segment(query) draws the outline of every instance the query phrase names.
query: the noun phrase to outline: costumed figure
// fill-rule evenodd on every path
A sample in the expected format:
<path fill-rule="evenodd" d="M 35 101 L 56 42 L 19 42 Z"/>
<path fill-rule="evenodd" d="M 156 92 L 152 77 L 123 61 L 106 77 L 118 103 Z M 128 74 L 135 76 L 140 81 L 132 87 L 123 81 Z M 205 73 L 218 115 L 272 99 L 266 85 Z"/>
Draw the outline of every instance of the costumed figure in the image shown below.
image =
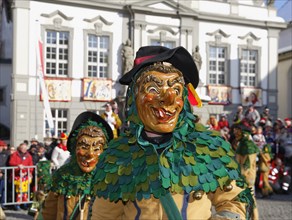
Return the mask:
<path fill-rule="evenodd" d="M 31 177 L 28 176 L 26 172 L 25 172 L 20 175 L 21 176 L 16 176 L 14 179 L 15 190 L 16 194 L 16 201 L 17 203 L 24 202 L 28 201 L 28 197 L 29 185 L 30 185 L 32 181 Z"/>
<path fill-rule="evenodd" d="M 171 49 L 159 46 L 149 46 L 140 48 L 136 55 L 135 67 L 120 79 L 121 84 L 128 85 L 127 102 L 127 119 L 130 123 L 129 130 L 123 133 L 116 139 L 109 143 L 109 148 L 101 154 L 94 180 L 97 197 L 93 206 L 92 220 L 117 219 L 233 219 L 250 219 L 253 208 L 253 199 L 250 190 L 241 176 L 230 144 L 223 139 L 217 131 L 208 130 L 201 124 L 194 124 L 195 118 L 190 103 L 200 105 L 200 101 L 195 91 L 199 81 L 198 71 L 194 62 L 188 51 L 182 47 Z M 216 212 L 212 217 L 211 206 L 214 205 Z"/>
<path fill-rule="evenodd" d="M 60 141 L 61 141 L 54 149 L 52 153 L 51 160 L 54 164 L 57 169 L 61 167 L 66 161 L 70 156 L 70 153 L 67 148 L 67 142 L 68 136 L 67 134 L 62 132 L 60 136 Z"/>
<path fill-rule="evenodd" d="M 261 189 L 261 193 L 263 197 L 265 197 L 273 194 L 273 190 L 269 182 L 269 177 L 271 162 L 272 155 L 271 152 L 271 148 L 269 144 L 265 144 L 260 151 L 259 156 L 259 180 L 259 188 Z"/>
<path fill-rule="evenodd" d="M 45 159 L 43 156 L 37 164 L 37 180 L 38 186 L 37 184 L 37 189 L 38 190 L 33 193 L 33 202 L 31 206 L 28 211 L 28 214 L 34 217 L 34 220 L 39 219 L 38 217 L 43 203 L 48 192 L 51 187 L 52 181 L 52 174 L 51 172 L 52 164 L 50 160 Z"/>
<path fill-rule="evenodd" d="M 122 122 L 118 115 L 114 111 L 113 113 L 112 107 L 110 103 L 108 103 L 104 106 L 106 107 L 105 112 L 101 114 L 101 116 L 109 125 L 112 129 L 114 137 L 115 138 L 119 137 L 118 136 L 120 126 L 121 128 Z"/>
<path fill-rule="evenodd" d="M 93 195 L 92 182 L 92 177 L 96 170 L 96 165 L 99 159 L 99 156 L 107 145 L 108 141 L 113 138 L 112 130 L 106 122 L 98 115 L 91 112 L 82 112 L 76 119 L 74 123 L 68 139 L 68 146 L 71 153 L 71 157 L 69 162 L 65 164 L 53 174 L 52 186 L 45 200 L 42 211 L 42 215 L 46 220 L 79 219 L 90 219 L 91 206 L 95 198 Z"/>
<path fill-rule="evenodd" d="M 236 124 L 233 128 L 234 136 L 235 134 L 235 140 L 237 140 L 232 143 L 236 145 L 233 149 L 236 149 L 236 159 L 238 162 L 240 166 L 241 174 L 244 176 L 249 188 L 255 188 L 256 175 L 257 171 L 257 162 L 256 164 L 257 156 L 258 152 L 259 154 L 259 149 L 253 141 L 251 135 L 251 133 L 250 128 L 242 124 Z M 254 210 L 253 219 L 258 219 L 258 212 L 256 208 Z"/>
<path fill-rule="evenodd" d="M 269 181 L 275 193 L 289 193 L 289 189 L 291 181 L 291 174 L 288 172 L 292 172 L 286 167 L 285 166 L 282 161 L 279 157 L 277 157 L 272 161 L 269 176 Z"/>

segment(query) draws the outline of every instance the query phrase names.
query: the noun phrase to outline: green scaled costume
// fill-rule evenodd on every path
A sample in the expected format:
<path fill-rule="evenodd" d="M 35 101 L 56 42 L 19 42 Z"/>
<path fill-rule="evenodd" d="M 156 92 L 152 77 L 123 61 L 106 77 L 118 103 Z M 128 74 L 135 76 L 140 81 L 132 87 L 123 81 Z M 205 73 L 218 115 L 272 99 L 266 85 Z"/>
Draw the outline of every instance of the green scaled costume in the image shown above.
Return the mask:
<path fill-rule="evenodd" d="M 244 135 L 240 141 L 237 147 L 236 152 L 239 158 L 239 155 L 243 156 L 248 155 L 257 154 L 259 153 L 259 149 L 257 145 L 251 140 L 247 137 L 251 134 L 244 134 Z M 244 169 L 249 169 L 251 166 L 250 158 L 248 156 L 243 163 L 242 165 Z"/>
<path fill-rule="evenodd" d="M 50 190 L 54 192 L 59 194 L 68 196 L 85 195 L 92 195 L 91 183 L 93 174 L 94 173 L 96 168 L 92 171 L 88 173 L 83 172 L 78 165 L 76 159 L 76 155 L 72 155 L 72 156 L 69 163 L 63 165 L 62 168 L 54 172 L 53 177 L 53 182 L 52 186 Z"/>
<path fill-rule="evenodd" d="M 206 130 L 202 124 L 194 124 L 195 117 L 191 112 L 191 107 L 187 98 L 187 91 L 185 87 L 184 92 L 184 107 L 179 117 L 176 127 L 168 141 L 161 144 L 154 144 L 142 138 L 143 126 L 141 121 L 138 116 L 133 91 L 133 83 L 128 91 L 128 107 L 129 105 L 128 119 L 130 122 L 130 128 L 128 132 L 110 142 L 108 148 L 100 157 L 95 178 L 95 189 L 98 197 L 102 197 L 111 201 L 116 201 L 120 200 L 127 201 L 141 200 L 150 198 L 151 194 L 156 198 L 166 195 L 169 191 L 172 193 L 181 193 L 201 190 L 207 193 L 215 191 L 219 187 L 222 189 L 229 184 L 233 180 L 237 180 L 237 185 L 243 186 L 244 182 L 240 175 L 237 163 L 234 158 L 234 153 L 229 143 L 224 140 L 218 132 Z"/>
<path fill-rule="evenodd" d="M 98 127 L 103 130 L 103 132 L 107 140 L 109 138 L 105 129 L 102 124 L 94 121 L 88 120 L 79 126 L 76 130 L 72 131 L 69 140 L 68 139 L 69 145 L 69 150 L 71 153 L 71 157 L 69 163 L 65 164 L 53 174 L 53 182 L 52 186 L 51 191 L 62 195 L 71 196 L 83 195 L 86 196 L 93 195 L 92 182 L 92 177 L 95 172 L 96 167 L 90 172 L 83 172 L 78 165 L 75 150 L 76 146 L 77 138 L 79 131 L 89 126 L 93 126 Z M 108 144 L 105 144 L 105 149 Z"/>
<path fill-rule="evenodd" d="M 237 154 L 244 155 L 255 154 L 259 153 L 259 149 L 257 145 L 252 141 L 254 140 L 249 139 L 249 137 L 250 133 L 246 132 L 242 132 L 244 133 L 244 135 L 240 141 L 237 147 L 236 152 Z"/>
<path fill-rule="evenodd" d="M 107 144 L 108 141 L 113 138 L 111 127 L 98 115 L 91 112 L 83 112 L 76 118 L 69 136 L 68 139 L 68 148 L 71 154 L 70 161 L 55 171 L 53 175 L 52 186 L 45 200 L 41 215 L 47 220 L 78 219 L 90 219 L 91 215 L 92 207 L 96 195 L 93 192 L 93 183 L 92 179 L 95 172 L 96 166 L 99 154 Z M 87 167 L 79 165 L 82 159 L 82 164 L 89 165 Z M 100 138 L 100 143 L 99 141 L 95 138 Z M 101 141 L 104 136 L 104 142 Z M 76 143 L 78 142 L 80 137 L 80 143 Z"/>
<path fill-rule="evenodd" d="M 39 190 L 43 190 L 44 192 L 48 192 L 51 187 L 52 182 L 51 167 L 51 161 L 47 160 L 42 160 L 37 163 L 38 182 L 38 188 Z"/>
<path fill-rule="evenodd" d="M 91 207 L 95 197 L 93 191 L 92 178 L 96 168 L 89 172 L 83 172 L 80 168 L 77 162 L 75 152 L 71 157 L 69 162 L 65 164 L 53 173 L 52 181 L 52 185 L 49 193 L 45 201 L 43 210 L 42 211 L 43 219 L 51 220 L 56 219 L 56 220 L 67 219 L 71 220 L 81 218 L 80 209 L 84 209 L 86 206 L 86 211 L 84 215 L 86 220 L 91 214 Z"/>

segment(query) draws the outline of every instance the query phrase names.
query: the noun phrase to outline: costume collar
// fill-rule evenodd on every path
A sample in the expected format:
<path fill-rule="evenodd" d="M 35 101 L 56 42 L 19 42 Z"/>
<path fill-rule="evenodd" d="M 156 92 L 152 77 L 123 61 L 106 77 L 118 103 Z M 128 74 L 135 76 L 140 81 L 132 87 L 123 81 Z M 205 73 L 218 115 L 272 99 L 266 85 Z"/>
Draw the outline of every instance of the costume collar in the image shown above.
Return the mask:
<path fill-rule="evenodd" d="M 70 196 L 83 195 L 92 195 L 92 177 L 95 172 L 95 169 L 92 171 L 88 173 L 83 172 L 80 168 L 76 161 L 76 159 L 71 158 L 71 161 L 68 163 L 59 168 L 53 175 L 53 181 L 51 191 L 55 192 L 59 194 Z"/>
<path fill-rule="evenodd" d="M 142 138 L 147 141 L 148 141 L 153 144 L 160 145 L 165 143 L 169 141 L 172 137 L 172 133 L 161 134 L 161 136 L 153 137 L 149 137 L 144 129 L 143 129 L 141 133 Z"/>

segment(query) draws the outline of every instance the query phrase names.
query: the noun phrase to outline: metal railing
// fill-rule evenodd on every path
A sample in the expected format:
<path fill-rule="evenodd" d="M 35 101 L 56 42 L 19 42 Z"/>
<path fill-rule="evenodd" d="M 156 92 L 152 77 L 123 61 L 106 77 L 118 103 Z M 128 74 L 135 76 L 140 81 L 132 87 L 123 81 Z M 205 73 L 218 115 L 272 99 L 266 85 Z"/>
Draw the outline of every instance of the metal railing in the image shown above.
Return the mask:
<path fill-rule="evenodd" d="M 0 167 L 0 169 L 3 175 L 0 181 L 4 181 L 4 189 L 2 193 L 4 197 L 4 203 L 1 205 L 19 205 L 21 204 L 34 203 L 32 193 L 37 190 L 38 186 L 37 185 L 37 171 L 36 166 L 24 166 L 20 169 L 19 167 Z"/>

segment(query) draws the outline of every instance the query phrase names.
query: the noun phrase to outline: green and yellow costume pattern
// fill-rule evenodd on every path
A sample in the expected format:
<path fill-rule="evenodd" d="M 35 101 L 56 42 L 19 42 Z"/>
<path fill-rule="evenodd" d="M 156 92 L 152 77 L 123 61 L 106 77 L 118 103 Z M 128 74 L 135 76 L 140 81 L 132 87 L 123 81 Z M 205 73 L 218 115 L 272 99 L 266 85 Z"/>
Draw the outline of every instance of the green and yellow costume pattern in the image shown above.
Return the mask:
<path fill-rule="evenodd" d="M 191 112 L 191 107 L 186 97 L 187 92 L 185 88 L 184 95 L 184 108 L 179 117 L 177 125 L 170 139 L 162 144 L 155 144 L 143 139 L 141 134 L 144 128 L 137 114 L 135 102 L 133 94 L 129 95 L 128 105 L 129 105 L 128 119 L 130 122 L 130 128 L 129 132 L 123 134 L 117 139 L 109 143 L 108 149 L 100 156 L 96 174 L 94 180 L 96 184 L 95 189 L 98 197 L 102 197 L 115 202 L 119 200 L 128 201 L 147 199 L 152 195 L 156 198 L 160 198 L 170 193 L 187 193 L 194 191 L 214 192 L 219 186 L 222 190 L 226 186 L 230 184 L 232 180 L 236 180 L 238 186 L 244 187 L 245 183 L 240 174 L 238 164 L 235 160 L 233 151 L 229 143 L 224 140 L 218 132 L 207 130 L 203 125 L 194 123 L 195 117 Z M 238 196 L 239 201 L 247 204 L 254 204 L 248 188 Z"/>

